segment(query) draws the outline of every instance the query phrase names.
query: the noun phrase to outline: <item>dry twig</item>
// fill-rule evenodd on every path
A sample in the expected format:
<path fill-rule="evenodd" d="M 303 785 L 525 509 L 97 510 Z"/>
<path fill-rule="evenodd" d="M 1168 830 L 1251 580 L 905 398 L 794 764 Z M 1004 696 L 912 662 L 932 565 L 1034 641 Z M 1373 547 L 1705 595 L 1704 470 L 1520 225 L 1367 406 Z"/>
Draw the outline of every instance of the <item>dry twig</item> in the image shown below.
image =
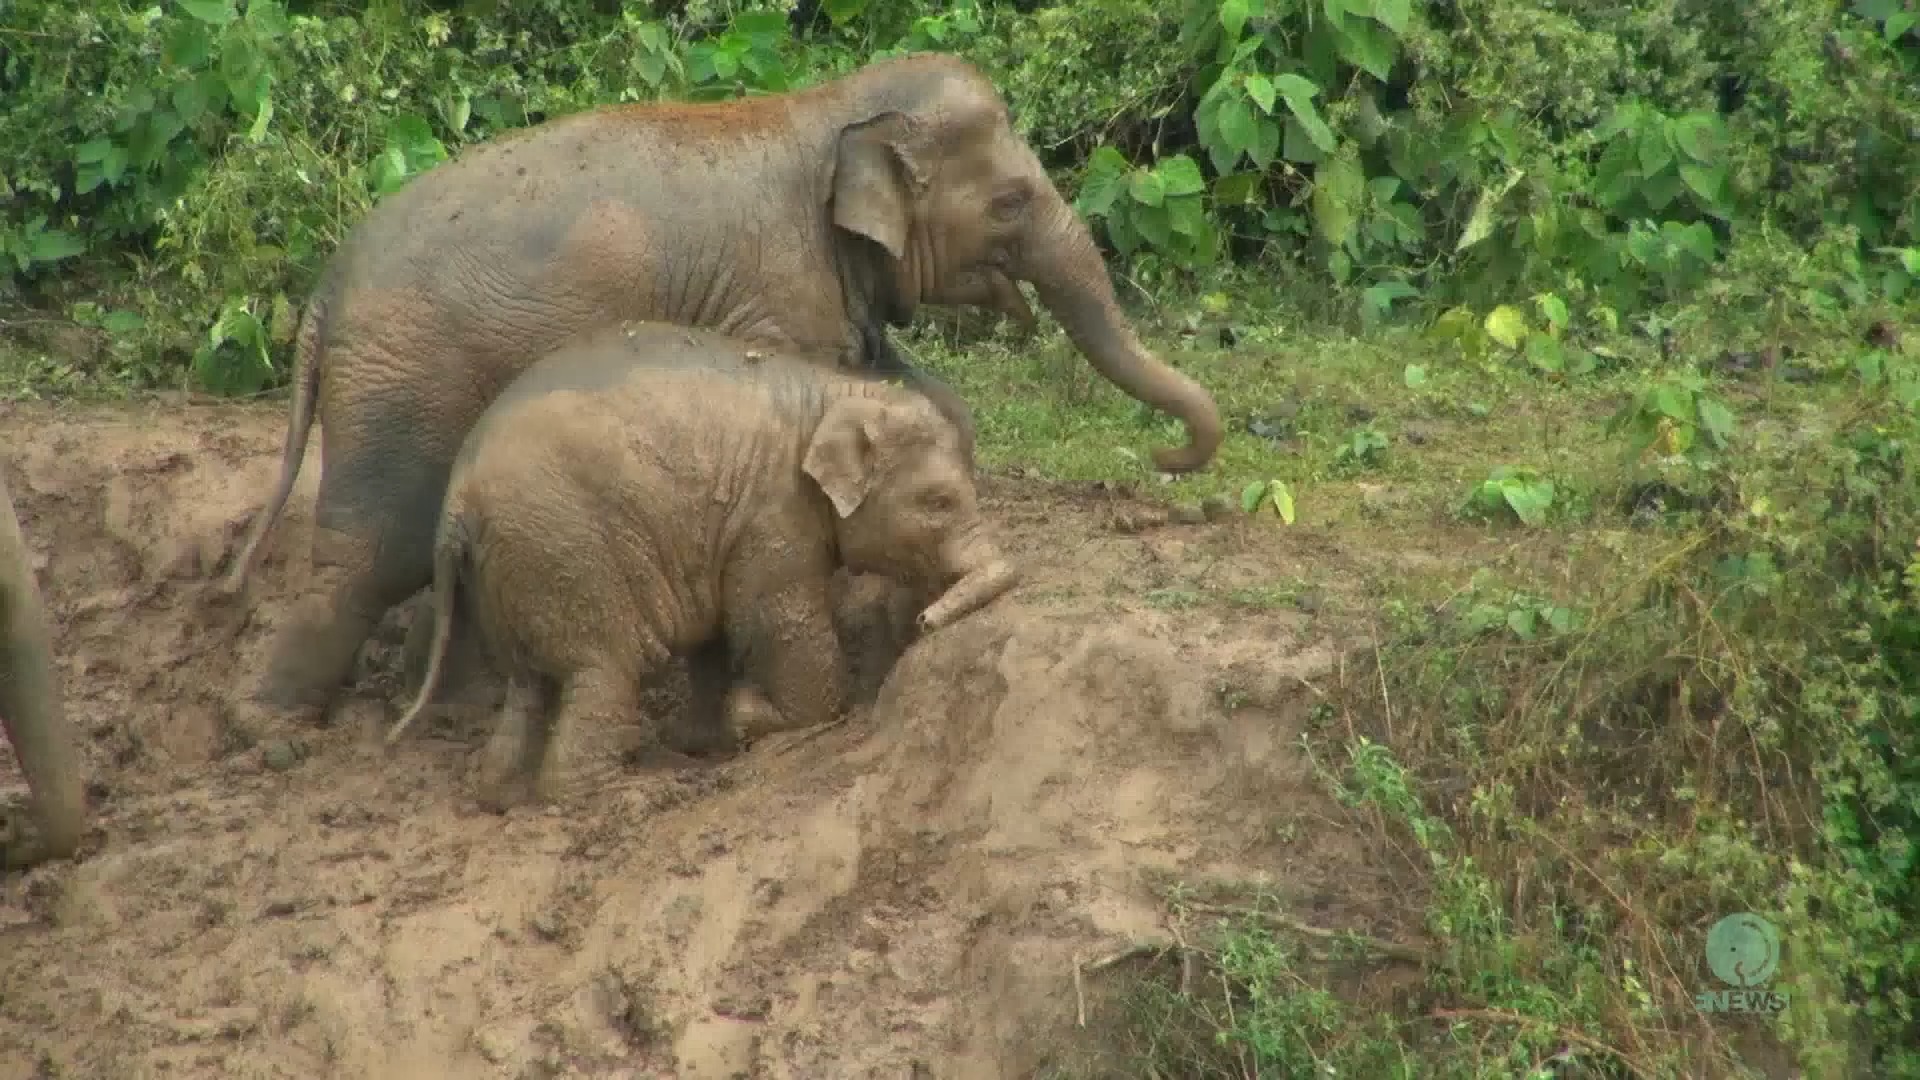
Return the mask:
<path fill-rule="evenodd" d="M 1425 952 L 1414 947 L 1387 941 L 1352 931 L 1332 931 L 1306 923 L 1282 912 L 1208 904 L 1189 904 L 1188 909 L 1194 912 L 1255 920 L 1314 939 L 1331 942 L 1346 940 L 1354 941 L 1384 956 L 1414 964 L 1424 964 L 1427 958 Z"/>
<path fill-rule="evenodd" d="M 1637 1077 L 1650 1077 L 1651 1071 L 1636 1059 L 1624 1051 L 1559 1025 L 1530 1018 L 1510 1011 L 1490 1009 L 1433 1009 L 1428 1016 L 1438 1020 L 1476 1020 L 1492 1023 L 1503 1023 L 1524 1026 L 1530 1025 L 1544 1027 L 1553 1031 L 1555 1036 L 1569 1043 L 1618 1060 Z"/>

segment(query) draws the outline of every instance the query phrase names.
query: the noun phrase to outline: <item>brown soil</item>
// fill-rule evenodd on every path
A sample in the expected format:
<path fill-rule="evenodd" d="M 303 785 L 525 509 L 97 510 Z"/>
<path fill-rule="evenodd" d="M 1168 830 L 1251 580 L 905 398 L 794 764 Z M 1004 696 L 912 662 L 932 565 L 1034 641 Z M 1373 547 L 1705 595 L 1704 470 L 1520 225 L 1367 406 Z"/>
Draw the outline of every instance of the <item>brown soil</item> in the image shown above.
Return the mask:
<path fill-rule="evenodd" d="M 0 879 L 0 1077 L 711 1077 L 1026 1077 L 1075 1041 L 1073 960 L 1164 936 L 1168 882 L 1256 882 L 1315 924 L 1405 939 L 1418 916 L 1308 773 L 1298 735 L 1336 656 L 1311 616 L 1276 606 L 1179 605 L 1153 593 L 1191 580 L 1256 586 L 1299 575 L 1308 564 L 1282 531 L 1248 524 L 1138 527 L 1152 514 L 1119 498 L 996 480 L 986 501 L 1029 581 L 999 604 L 915 644 L 842 725 L 773 737 L 736 756 L 676 769 L 633 766 L 561 805 L 494 816 L 476 807 L 471 769 L 485 726 L 422 725 L 389 755 L 376 740 L 396 712 L 397 617 L 375 645 L 356 694 L 325 728 L 261 725 L 242 707 L 304 569 L 317 449 L 254 583 L 250 618 L 236 636 L 210 624 L 197 600 L 200 578 L 224 560 L 271 485 L 285 419 L 281 406 L 154 406 L 0 410 L 0 445 L 56 625 L 61 670 L 90 765 L 97 829 L 81 859 Z M 0 789 L 21 787 L 9 750 L 0 747 Z"/>

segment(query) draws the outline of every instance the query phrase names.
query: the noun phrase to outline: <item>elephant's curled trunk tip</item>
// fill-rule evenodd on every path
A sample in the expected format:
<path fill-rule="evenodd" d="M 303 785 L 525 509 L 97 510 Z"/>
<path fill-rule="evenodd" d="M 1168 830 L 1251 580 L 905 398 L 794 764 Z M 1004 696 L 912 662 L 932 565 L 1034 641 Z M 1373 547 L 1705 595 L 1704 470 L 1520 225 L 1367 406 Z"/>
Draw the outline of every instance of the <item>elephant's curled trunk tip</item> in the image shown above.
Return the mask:
<path fill-rule="evenodd" d="M 924 634 L 945 627 L 986 606 L 1009 591 L 1020 579 L 1019 571 L 1006 559 L 997 559 L 965 575 L 924 610 L 918 617 L 919 628 Z"/>

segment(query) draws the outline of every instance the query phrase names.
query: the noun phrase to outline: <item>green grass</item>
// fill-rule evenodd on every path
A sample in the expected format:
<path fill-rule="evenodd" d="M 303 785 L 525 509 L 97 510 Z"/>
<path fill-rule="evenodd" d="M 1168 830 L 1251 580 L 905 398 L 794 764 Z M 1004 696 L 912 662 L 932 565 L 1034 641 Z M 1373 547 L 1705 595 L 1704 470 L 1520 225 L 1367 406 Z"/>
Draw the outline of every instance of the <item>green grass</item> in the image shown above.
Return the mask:
<path fill-rule="evenodd" d="M 1188 962 L 1142 965 L 1108 1006 L 1097 1058 L 1062 1075 L 1470 1077 L 1779 1075 L 1786 1062 L 1813 1076 L 1920 1076 L 1909 1042 L 1920 1033 L 1920 949 L 1907 943 L 1916 911 L 1900 834 L 1920 822 L 1920 785 L 1872 748 L 1915 738 L 1893 718 L 1920 702 L 1912 661 L 1864 644 L 1866 610 L 1883 632 L 1920 609 L 1920 586 L 1901 601 L 1900 566 L 1919 583 L 1915 489 L 1903 455 L 1916 430 L 1910 397 L 1857 376 L 1865 351 L 1855 337 L 1797 327 L 1805 378 L 1722 370 L 1723 339 L 1706 320 L 1668 346 L 1622 334 L 1606 340 L 1618 359 L 1585 377 L 1549 378 L 1499 350 L 1479 358 L 1403 329 L 1352 336 L 1249 310 L 1230 349 L 1153 326 L 1148 344 L 1215 392 L 1230 433 L 1209 470 L 1160 483 L 1145 452 L 1181 440 L 1181 430 L 1104 383 L 1054 330 L 1017 344 L 1000 331 L 960 349 L 922 333 L 908 347 L 973 405 L 988 469 L 1069 482 L 1104 482 L 1183 506 L 1277 479 L 1293 494 L 1296 531 L 1359 549 L 1431 556 L 1382 564 L 1362 599 L 1384 642 L 1346 696 L 1326 703 L 1308 745 L 1328 786 L 1425 875 L 1427 929 L 1444 948 L 1392 994 L 1355 989 L 1360 962 L 1330 963 L 1296 935 L 1258 918 L 1195 917 L 1171 894 L 1168 913 L 1188 925 Z M 1758 910 L 1784 929 L 1791 951 L 1774 986 L 1791 990 L 1794 1005 L 1780 1018 L 1707 1016 L 1692 995 L 1716 985 L 1700 960 L 1706 925 L 1733 910 Z M 1734 435 L 1719 453 L 1689 461 L 1639 455 L 1609 418 L 1662 377 L 1691 370 L 1732 414 Z M 1282 579 L 1255 589 L 1164 583 L 1139 598 L 1156 609 L 1287 606 L 1312 589 Z M 1543 520 L 1529 526 L 1502 508 L 1476 515 L 1468 498 L 1498 466 L 1527 469 L 1554 486 Z M 1882 789 L 1866 810 L 1847 793 L 1854 784 Z M 1890 852 L 1881 870 L 1857 858 L 1866 848 Z M 1914 369 L 1912 351 L 1872 361 Z"/>

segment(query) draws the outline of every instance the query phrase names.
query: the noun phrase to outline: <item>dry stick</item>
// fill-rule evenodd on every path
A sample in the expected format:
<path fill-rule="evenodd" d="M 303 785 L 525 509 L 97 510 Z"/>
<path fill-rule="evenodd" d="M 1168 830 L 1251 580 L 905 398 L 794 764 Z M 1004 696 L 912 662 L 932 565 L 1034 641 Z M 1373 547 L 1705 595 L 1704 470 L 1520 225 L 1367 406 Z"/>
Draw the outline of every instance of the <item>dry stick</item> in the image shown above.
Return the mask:
<path fill-rule="evenodd" d="M 1163 942 L 1137 942 L 1091 962 L 1084 962 L 1079 953 L 1075 952 L 1072 974 L 1076 1000 L 1077 1024 L 1083 1029 L 1086 1025 L 1086 1004 L 1084 974 L 1090 972 L 1097 972 L 1131 958 L 1138 956 L 1162 954 L 1173 945 Z"/>
<path fill-rule="evenodd" d="M 1376 664 L 1376 673 L 1381 691 L 1387 738 L 1390 745 L 1394 740 L 1394 730 L 1393 709 L 1384 672 L 1384 665 L 1377 638 L 1373 641 L 1373 651 Z"/>
<path fill-rule="evenodd" d="M 1593 1052 L 1617 1059 L 1637 1077 L 1649 1077 L 1652 1073 L 1633 1056 L 1622 1050 L 1561 1026 L 1537 1020 L 1504 1010 L 1484 1009 L 1443 1009 L 1433 1009 L 1429 1014 L 1431 1018 L 1441 1020 L 1480 1020 L 1495 1023 L 1506 1023 L 1523 1026 L 1531 1025 L 1549 1028 L 1558 1037 L 1569 1043 L 1581 1046 Z"/>
<path fill-rule="evenodd" d="M 1332 931 L 1308 924 L 1282 912 L 1269 912 L 1248 908 L 1203 904 L 1187 904 L 1188 909 L 1199 913 L 1260 920 L 1277 927 L 1293 931 L 1307 937 L 1330 942 L 1349 940 L 1357 942 L 1385 956 L 1415 964 L 1424 964 L 1428 958 L 1422 950 L 1351 931 Z"/>

